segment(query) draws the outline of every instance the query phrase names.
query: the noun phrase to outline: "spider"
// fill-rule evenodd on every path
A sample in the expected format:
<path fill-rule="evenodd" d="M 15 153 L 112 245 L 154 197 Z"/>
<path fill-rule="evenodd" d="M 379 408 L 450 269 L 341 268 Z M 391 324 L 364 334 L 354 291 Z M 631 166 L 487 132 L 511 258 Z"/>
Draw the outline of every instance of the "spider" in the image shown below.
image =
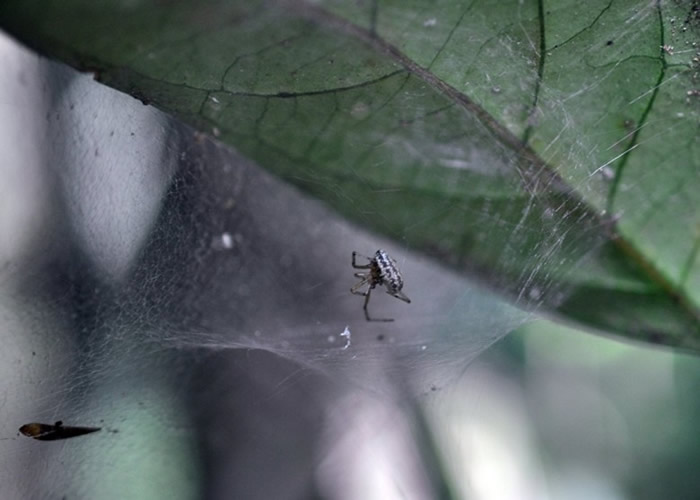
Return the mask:
<path fill-rule="evenodd" d="M 353 275 L 362 280 L 350 289 L 351 293 L 365 297 L 363 309 L 367 321 L 377 321 L 390 322 L 395 320 L 390 318 L 384 319 L 374 319 L 370 318 L 367 308 L 371 292 L 377 285 L 384 285 L 388 294 L 409 304 L 411 301 L 406 295 L 402 293 L 403 279 L 394 259 L 389 256 L 384 250 L 378 249 L 372 258 L 366 257 L 370 262 L 365 265 L 357 265 L 356 260 L 357 252 L 353 251 L 352 256 L 352 267 L 356 269 L 368 269 L 368 272 L 358 272 Z M 365 293 L 358 290 L 366 284 L 370 285 Z"/>

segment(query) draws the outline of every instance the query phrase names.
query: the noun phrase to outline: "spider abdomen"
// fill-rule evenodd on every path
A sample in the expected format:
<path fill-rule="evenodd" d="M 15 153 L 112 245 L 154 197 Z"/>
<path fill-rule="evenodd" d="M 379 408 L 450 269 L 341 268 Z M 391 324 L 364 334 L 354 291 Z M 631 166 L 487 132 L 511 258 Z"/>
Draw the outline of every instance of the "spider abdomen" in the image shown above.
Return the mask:
<path fill-rule="evenodd" d="M 374 258 L 375 259 L 381 282 L 385 285 L 388 291 L 396 293 L 401 291 L 403 287 L 403 279 L 399 271 L 395 260 L 388 255 L 384 250 L 380 249 L 376 251 Z"/>

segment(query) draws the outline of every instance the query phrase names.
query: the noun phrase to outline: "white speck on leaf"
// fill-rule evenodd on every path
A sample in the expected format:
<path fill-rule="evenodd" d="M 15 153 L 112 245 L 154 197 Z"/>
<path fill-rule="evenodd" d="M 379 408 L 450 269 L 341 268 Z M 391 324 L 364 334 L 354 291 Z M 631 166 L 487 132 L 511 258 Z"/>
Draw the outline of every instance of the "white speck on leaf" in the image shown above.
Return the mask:
<path fill-rule="evenodd" d="M 365 103 L 360 101 L 354 104 L 350 112 L 351 116 L 356 119 L 363 119 L 369 114 L 370 110 L 369 106 Z"/>
<path fill-rule="evenodd" d="M 601 176 L 606 180 L 611 180 L 614 178 L 615 174 L 614 170 L 608 166 L 605 166 L 599 171 Z"/>
<path fill-rule="evenodd" d="M 230 233 L 226 232 L 223 232 L 221 236 L 221 241 L 223 248 L 227 249 L 231 249 L 233 246 L 233 239 Z"/>

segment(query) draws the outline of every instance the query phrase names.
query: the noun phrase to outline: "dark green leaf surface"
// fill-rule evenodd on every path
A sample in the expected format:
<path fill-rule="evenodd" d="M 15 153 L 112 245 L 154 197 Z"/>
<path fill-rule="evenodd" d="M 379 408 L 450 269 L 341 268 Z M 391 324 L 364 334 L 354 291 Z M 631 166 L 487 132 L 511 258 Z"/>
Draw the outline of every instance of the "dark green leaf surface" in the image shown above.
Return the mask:
<path fill-rule="evenodd" d="M 198 2 L 56 1 L 6 0 L 0 12 L 0 26 L 39 51 L 93 72 L 102 81 L 172 113 L 228 143 L 263 166 L 328 203 L 345 216 L 370 229 L 388 235 L 461 270 L 474 272 L 524 305 L 541 305 L 584 323 L 633 338 L 698 350 L 699 346 L 700 261 L 697 257 L 700 235 L 700 99 L 698 95 L 698 1 L 575 1 L 305 2 Z"/>

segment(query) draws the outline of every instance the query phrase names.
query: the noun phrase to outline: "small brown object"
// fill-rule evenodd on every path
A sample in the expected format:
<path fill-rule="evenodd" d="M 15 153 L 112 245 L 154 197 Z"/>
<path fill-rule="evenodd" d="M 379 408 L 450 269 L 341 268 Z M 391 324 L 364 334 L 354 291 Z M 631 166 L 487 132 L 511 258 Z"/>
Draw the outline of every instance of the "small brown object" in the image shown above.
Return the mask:
<path fill-rule="evenodd" d="M 102 428 L 96 427 L 88 427 L 64 426 L 62 421 L 58 421 L 54 424 L 30 423 L 24 425 L 19 428 L 20 433 L 28 437 L 43 441 L 49 441 L 66 439 L 83 435 L 99 431 Z"/>

